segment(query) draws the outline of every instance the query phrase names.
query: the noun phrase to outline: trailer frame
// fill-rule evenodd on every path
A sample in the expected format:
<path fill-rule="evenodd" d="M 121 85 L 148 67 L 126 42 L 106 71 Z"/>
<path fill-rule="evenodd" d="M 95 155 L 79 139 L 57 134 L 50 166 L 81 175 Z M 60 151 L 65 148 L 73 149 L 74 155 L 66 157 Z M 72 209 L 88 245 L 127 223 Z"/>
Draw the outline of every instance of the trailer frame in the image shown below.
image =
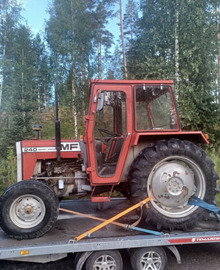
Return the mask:
<path fill-rule="evenodd" d="M 11 239 L 8 241 L 13 244 L 4 246 L 4 241 L 8 240 L 4 233 L 0 231 L 0 240 L 1 244 L 0 251 L 0 260 L 6 260 L 44 263 L 61 259 L 65 257 L 70 253 L 76 253 L 75 269 L 81 270 L 88 257 L 95 251 L 119 250 L 126 249 L 130 250 L 133 249 L 137 249 L 149 247 L 155 247 L 168 248 L 175 256 L 178 264 L 181 264 L 181 257 L 177 247 L 178 245 L 208 243 L 215 243 L 220 242 L 220 229 L 210 231 L 202 229 L 202 231 L 182 232 L 163 233 L 162 236 L 136 233 L 130 236 L 130 232 L 126 232 L 127 235 L 119 235 L 107 237 L 99 237 L 89 238 L 78 241 L 76 241 L 74 236 L 68 239 L 70 240 L 60 240 L 54 241 L 54 237 L 48 237 L 49 240 L 42 244 L 41 240 L 47 239 L 47 235 L 31 241 L 27 240 L 23 241 L 24 240 L 19 241 Z M 65 225 L 65 222 L 61 223 Z"/>

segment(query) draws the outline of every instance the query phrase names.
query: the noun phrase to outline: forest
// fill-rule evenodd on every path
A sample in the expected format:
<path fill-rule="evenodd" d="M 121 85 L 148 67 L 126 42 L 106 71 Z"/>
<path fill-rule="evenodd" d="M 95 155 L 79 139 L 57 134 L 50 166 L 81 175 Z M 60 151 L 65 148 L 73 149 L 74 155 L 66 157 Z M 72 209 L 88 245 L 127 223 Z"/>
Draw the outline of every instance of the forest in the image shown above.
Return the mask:
<path fill-rule="evenodd" d="M 209 146 L 204 146 L 215 162 L 218 173 L 220 173 L 220 41 L 219 0 L 201 0 L 197 1 L 189 0 L 50 0 L 48 8 L 49 18 L 45 23 L 45 27 L 43 33 L 34 34 L 21 16 L 23 6 L 19 0 L 0 0 L 0 190 L 16 182 L 16 162 L 15 141 L 34 138 L 33 124 L 38 124 L 42 125 L 41 139 L 54 139 L 54 120 L 55 116 L 54 101 L 54 92 L 55 84 L 58 92 L 62 139 L 78 138 L 84 131 L 84 115 L 86 114 L 89 100 L 89 85 L 91 79 L 172 79 L 183 130 L 200 130 L 209 135 L 210 142 Z M 111 18 L 117 19 L 121 35 L 114 44 L 114 34 L 107 27 L 108 23 Z"/>

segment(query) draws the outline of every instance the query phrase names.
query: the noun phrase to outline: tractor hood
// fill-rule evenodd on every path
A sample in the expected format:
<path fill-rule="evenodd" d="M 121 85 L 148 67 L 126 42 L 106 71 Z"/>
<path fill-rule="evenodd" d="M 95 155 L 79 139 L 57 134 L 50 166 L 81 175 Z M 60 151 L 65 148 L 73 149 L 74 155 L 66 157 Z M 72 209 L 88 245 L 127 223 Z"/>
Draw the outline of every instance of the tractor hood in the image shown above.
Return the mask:
<path fill-rule="evenodd" d="M 17 159 L 17 173 L 18 181 L 30 179 L 34 174 L 35 168 L 38 160 L 49 160 L 47 161 L 53 160 L 57 158 L 56 141 L 54 140 L 27 140 L 21 141 L 16 143 Z M 68 159 L 81 158 L 81 153 L 79 140 L 61 140 L 61 158 Z"/>

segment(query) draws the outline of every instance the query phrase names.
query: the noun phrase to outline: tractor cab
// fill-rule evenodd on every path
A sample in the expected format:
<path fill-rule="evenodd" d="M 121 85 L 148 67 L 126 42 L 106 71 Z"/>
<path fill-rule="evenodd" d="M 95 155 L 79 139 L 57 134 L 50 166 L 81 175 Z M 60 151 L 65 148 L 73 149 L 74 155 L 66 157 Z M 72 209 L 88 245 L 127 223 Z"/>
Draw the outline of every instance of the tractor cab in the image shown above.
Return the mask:
<path fill-rule="evenodd" d="M 89 166 L 87 170 L 90 174 L 90 179 L 93 184 L 105 183 L 108 184 L 115 184 L 119 183 L 120 179 L 132 142 L 139 133 L 148 133 L 160 131 L 178 131 L 180 126 L 176 111 L 176 109 L 171 86 L 173 81 L 92 81 L 91 88 L 91 101 L 89 111 L 89 115 L 87 116 L 86 133 Z"/>

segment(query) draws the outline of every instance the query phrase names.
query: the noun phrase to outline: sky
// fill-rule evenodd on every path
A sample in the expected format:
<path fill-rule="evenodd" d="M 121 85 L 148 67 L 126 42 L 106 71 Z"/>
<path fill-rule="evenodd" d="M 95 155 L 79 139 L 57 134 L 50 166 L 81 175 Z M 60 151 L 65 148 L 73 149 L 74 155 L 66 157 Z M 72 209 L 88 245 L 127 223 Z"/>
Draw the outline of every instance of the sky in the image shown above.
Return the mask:
<path fill-rule="evenodd" d="M 46 10 L 48 9 L 48 5 L 50 1 L 51 0 L 22 0 L 24 6 L 24 10 L 22 13 L 22 15 L 27 23 L 27 24 L 31 29 L 34 34 L 39 33 L 37 32 L 43 31 L 44 27 L 44 24 L 45 20 L 49 18 L 49 16 Z"/>
<path fill-rule="evenodd" d="M 31 29 L 34 34 L 36 34 L 39 32 L 43 32 L 44 28 L 45 20 L 49 20 L 49 16 L 47 12 L 48 6 L 51 1 L 52 0 L 21 0 L 21 3 L 22 1 L 24 8 L 24 12 L 23 10 L 22 15 L 27 23 L 27 24 Z M 117 23 L 119 23 L 119 18 L 109 19 L 109 24 L 107 28 L 115 37 L 115 43 L 119 37 L 120 33 L 120 29 Z M 124 1 L 123 2 L 124 6 L 123 8 L 125 11 L 125 5 L 127 1 L 128 0 Z M 119 4 L 117 8 L 118 10 L 119 8 Z"/>

